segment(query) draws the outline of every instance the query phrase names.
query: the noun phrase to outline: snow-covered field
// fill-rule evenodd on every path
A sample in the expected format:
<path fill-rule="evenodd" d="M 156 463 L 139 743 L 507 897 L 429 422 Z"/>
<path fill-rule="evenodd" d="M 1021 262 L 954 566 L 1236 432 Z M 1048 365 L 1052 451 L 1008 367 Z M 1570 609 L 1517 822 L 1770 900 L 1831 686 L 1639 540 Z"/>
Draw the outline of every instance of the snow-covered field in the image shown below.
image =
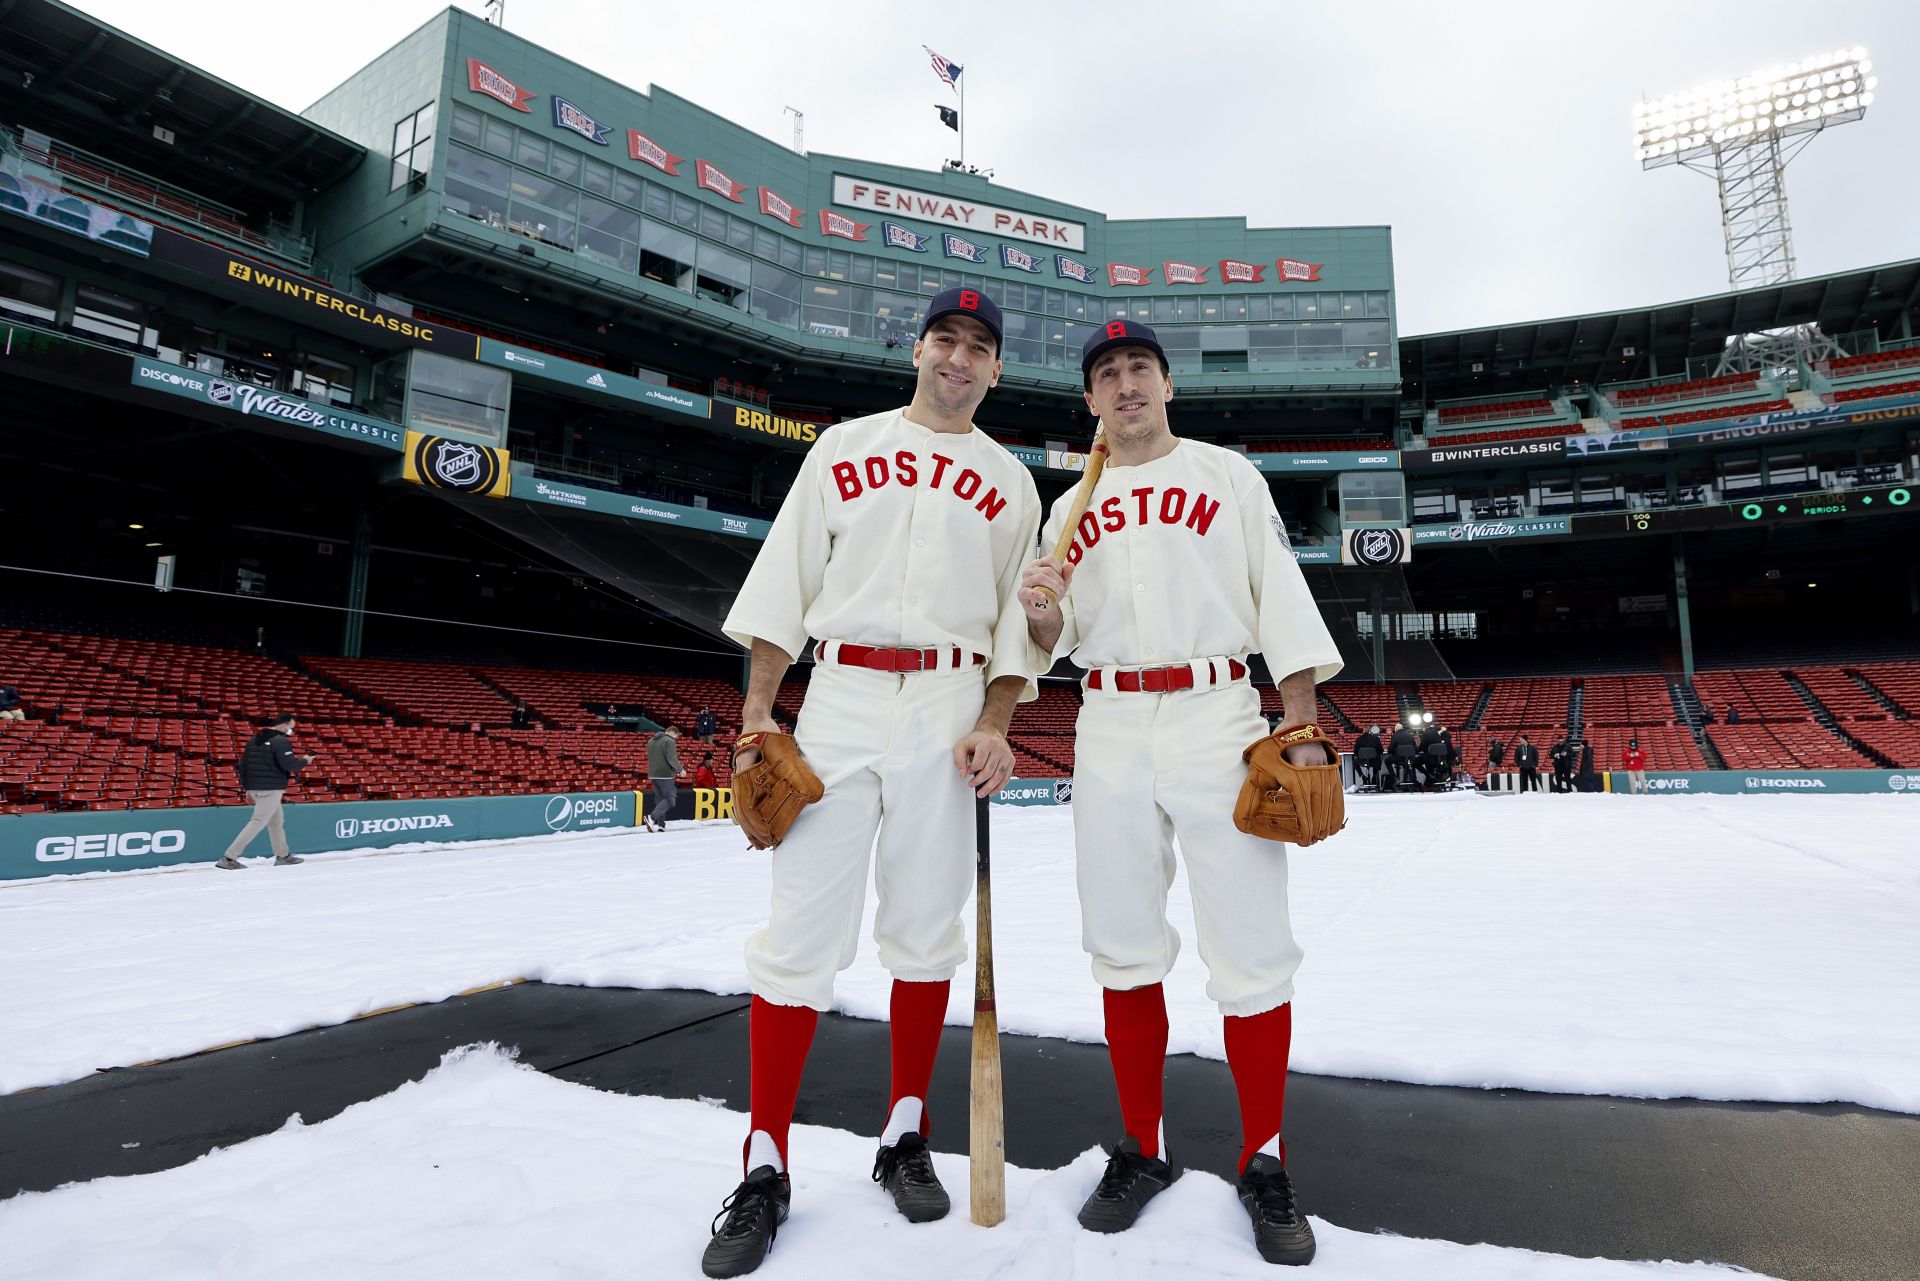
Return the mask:
<path fill-rule="evenodd" d="M 1355 797 L 1349 832 L 1293 857 L 1293 919 L 1308 955 L 1297 980 L 1294 1067 L 1301 1071 L 1417 1082 L 1646 1096 L 1785 1101 L 1843 1100 L 1920 1114 L 1920 1021 L 1906 1016 L 1920 987 L 1920 802 L 1904 797 Z M 0 885 L 0 1092 L 70 1080 L 93 1071 L 343 1020 L 361 1012 L 519 977 L 574 984 L 745 991 L 741 944 L 767 910 L 767 864 L 727 825 L 650 835 L 623 831 L 396 853 L 317 855 L 306 866 L 223 873 L 207 867 Z M 1079 944 L 1069 810 L 1001 808 L 994 815 L 996 957 L 1003 1030 L 1098 1041 L 1100 1003 Z M 1206 998 L 1183 880 L 1170 910 L 1189 943 L 1168 983 L 1173 1049 L 1222 1058 L 1220 1019 Z M 884 1018 L 888 983 L 868 945 L 838 987 L 840 1009 Z M 966 1023 L 970 988 L 956 983 L 950 1021 Z"/>
<path fill-rule="evenodd" d="M 298 1124 L 163 1173 L 102 1180 L 0 1202 L 0 1274 L 23 1281 L 170 1281 L 216 1277 L 372 1281 L 540 1281 L 695 1277 L 711 1214 L 737 1176 L 739 1117 L 710 1105 L 608 1094 L 545 1077 L 486 1049 L 457 1052 L 428 1077 L 310 1128 Z M 1254 1280 L 1275 1275 L 1254 1251 L 1246 1219 L 1226 1182 L 1205 1173 L 1187 1173 L 1122 1237 L 1079 1231 L 1073 1217 L 1101 1166 L 1097 1150 L 1058 1171 L 1007 1170 L 1008 1219 L 989 1231 L 968 1222 L 966 1161 L 939 1156 L 955 1211 L 938 1224 L 907 1225 L 869 1177 L 871 1138 L 803 1125 L 795 1129 L 794 1213 L 758 1276 L 770 1281 L 830 1278 L 1007 1278 L 1011 1281 L 1146 1281 L 1175 1276 Z M 1700 1264 L 1619 1262 L 1352 1232 L 1315 1220 L 1319 1251 L 1310 1274 L 1315 1281 L 1701 1281 L 1757 1274 Z"/>

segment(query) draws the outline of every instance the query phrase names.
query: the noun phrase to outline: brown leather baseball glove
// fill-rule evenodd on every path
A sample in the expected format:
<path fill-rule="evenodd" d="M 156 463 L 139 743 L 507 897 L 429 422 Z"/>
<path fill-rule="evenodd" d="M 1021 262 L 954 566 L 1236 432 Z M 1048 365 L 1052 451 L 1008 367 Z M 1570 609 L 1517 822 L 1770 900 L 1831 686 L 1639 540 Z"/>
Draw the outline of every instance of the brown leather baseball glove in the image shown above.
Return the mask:
<path fill-rule="evenodd" d="M 734 745 L 733 816 L 754 849 L 765 850 L 778 846 L 802 808 L 821 799 L 825 788 L 806 762 L 793 736 L 782 733 L 757 732 L 740 735 Z M 757 748 L 761 753 L 760 761 L 743 768 L 737 764 L 740 752 Z"/>
<path fill-rule="evenodd" d="M 1240 831 L 1263 838 L 1309 846 L 1340 831 L 1345 826 L 1344 799 L 1337 746 L 1314 724 L 1306 724 L 1261 738 L 1242 752 L 1249 774 L 1235 803 L 1234 821 Z M 1293 765 L 1285 757 L 1286 748 L 1307 743 L 1323 745 L 1327 764 Z"/>

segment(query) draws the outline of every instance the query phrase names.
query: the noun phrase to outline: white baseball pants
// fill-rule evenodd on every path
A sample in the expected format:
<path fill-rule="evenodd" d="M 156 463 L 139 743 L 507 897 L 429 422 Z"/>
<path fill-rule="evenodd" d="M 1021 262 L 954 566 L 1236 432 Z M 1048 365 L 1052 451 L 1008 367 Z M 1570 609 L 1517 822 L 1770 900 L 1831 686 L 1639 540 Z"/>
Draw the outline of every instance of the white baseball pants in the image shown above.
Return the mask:
<path fill-rule="evenodd" d="M 1224 1015 L 1250 1017 L 1289 1002 L 1302 953 L 1290 928 L 1287 882 L 1288 845 L 1244 834 L 1234 826 L 1232 809 L 1247 769 L 1240 756 L 1246 746 L 1269 732 L 1254 687 L 1244 681 L 1159 695 L 1088 689 L 1077 723 L 1073 807 L 1084 946 L 1101 987 L 1125 990 L 1158 983 L 1170 972 L 1182 938 L 1166 917 L 1168 893 L 1175 874 L 1175 840 L 1187 867 L 1200 954 L 1208 969 L 1207 993 Z"/>
<path fill-rule="evenodd" d="M 772 856 L 772 897 L 769 923 L 746 942 L 746 963 L 752 992 L 773 1003 L 829 1009 L 836 974 L 854 961 L 866 896 L 868 866 L 871 861 L 879 904 L 874 932 L 881 963 L 895 978 L 915 983 L 949 980 L 968 955 L 960 917 L 975 878 L 975 809 L 972 789 L 952 764 L 952 747 L 976 726 L 985 692 L 985 667 L 897 674 L 822 662 L 814 671 L 796 726 L 796 742 L 826 788 L 822 800 L 804 809 Z"/>

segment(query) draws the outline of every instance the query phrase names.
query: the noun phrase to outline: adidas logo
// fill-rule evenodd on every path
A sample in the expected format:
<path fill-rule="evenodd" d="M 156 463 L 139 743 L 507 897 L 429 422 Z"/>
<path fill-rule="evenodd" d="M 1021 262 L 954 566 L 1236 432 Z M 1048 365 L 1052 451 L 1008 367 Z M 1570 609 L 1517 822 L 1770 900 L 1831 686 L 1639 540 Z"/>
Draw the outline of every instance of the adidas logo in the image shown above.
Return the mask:
<path fill-rule="evenodd" d="M 602 374 L 596 372 L 586 379 L 588 385 L 606 389 L 608 385 Z"/>

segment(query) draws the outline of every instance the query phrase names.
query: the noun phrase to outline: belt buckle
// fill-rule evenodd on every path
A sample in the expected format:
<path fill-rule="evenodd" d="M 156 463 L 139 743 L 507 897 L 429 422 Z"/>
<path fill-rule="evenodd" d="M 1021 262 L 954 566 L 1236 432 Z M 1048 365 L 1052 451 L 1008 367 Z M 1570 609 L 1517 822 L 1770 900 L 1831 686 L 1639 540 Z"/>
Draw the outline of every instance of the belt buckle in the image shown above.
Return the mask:
<path fill-rule="evenodd" d="M 1170 670 L 1165 667 L 1141 669 L 1138 674 L 1140 692 L 1163 693 L 1170 691 Z"/>

